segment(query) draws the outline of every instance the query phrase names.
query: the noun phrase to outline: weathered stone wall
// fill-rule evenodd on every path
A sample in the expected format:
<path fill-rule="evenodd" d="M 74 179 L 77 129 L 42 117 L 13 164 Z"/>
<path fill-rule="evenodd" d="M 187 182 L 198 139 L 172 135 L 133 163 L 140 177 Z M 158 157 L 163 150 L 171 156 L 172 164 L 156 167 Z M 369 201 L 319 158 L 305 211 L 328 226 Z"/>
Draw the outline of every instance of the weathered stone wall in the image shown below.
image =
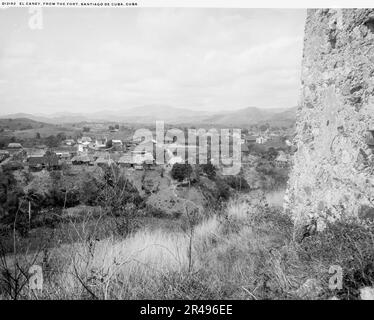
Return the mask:
<path fill-rule="evenodd" d="M 363 218 L 374 217 L 374 143 L 374 9 L 314 9 L 308 10 L 305 33 L 302 69 L 302 89 L 300 105 L 297 112 L 297 130 L 296 141 L 298 148 L 294 160 L 294 166 L 289 183 L 289 188 L 286 198 L 286 206 L 292 213 L 296 226 L 303 226 L 313 221 L 317 221 L 318 229 L 323 229 L 327 220 L 334 221 L 343 217 L 358 217 Z"/>

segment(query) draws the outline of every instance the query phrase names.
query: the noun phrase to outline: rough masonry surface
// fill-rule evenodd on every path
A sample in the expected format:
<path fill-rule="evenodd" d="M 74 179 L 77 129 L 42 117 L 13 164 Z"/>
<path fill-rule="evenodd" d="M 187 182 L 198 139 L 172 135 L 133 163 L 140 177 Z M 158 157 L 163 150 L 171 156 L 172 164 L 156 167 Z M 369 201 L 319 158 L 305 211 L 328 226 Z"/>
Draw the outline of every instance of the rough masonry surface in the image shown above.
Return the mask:
<path fill-rule="evenodd" d="M 360 221 L 374 219 L 374 211 L 374 66 L 374 9 L 314 9 L 308 10 L 305 30 L 301 82 L 301 97 L 297 114 L 296 137 L 297 151 L 294 157 L 294 165 L 289 182 L 289 187 L 285 199 L 285 207 L 293 216 L 296 228 L 306 225 L 312 221 L 316 222 L 318 230 L 324 230 L 327 221 L 333 222 L 341 219 L 354 218 Z"/>

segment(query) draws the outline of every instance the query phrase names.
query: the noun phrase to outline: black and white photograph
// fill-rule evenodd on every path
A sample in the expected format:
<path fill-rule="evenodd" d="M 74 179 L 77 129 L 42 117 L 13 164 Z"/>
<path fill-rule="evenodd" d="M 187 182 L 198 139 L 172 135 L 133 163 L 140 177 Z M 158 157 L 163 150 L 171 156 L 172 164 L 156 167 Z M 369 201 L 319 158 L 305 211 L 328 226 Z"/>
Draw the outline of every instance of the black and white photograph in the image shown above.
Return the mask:
<path fill-rule="evenodd" d="M 86 1 L 36 2 L 0 0 L 0 300 L 105 300 L 148 301 L 137 307 L 137 315 L 174 318 L 180 315 L 236 315 L 234 300 L 374 300 L 374 8 L 293 6 L 252 6 L 244 1 L 162 1 Z M 172 305 L 175 300 L 192 302 L 179 308 Z"/>

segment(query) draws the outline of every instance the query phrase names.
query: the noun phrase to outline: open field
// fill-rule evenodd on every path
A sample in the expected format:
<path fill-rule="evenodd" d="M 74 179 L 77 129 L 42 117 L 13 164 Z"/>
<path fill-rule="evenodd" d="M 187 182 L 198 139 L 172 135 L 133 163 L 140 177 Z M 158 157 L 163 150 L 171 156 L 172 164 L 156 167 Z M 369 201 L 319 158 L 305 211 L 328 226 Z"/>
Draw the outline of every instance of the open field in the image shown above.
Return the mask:
<path fill-rule="evenodd" d="M 14 267 L 13 263 L 17 260 L 19 266 L 26 266 L 31 263 L 37 263 L 43 266 L 45 276 L 43 292 L 34 293 L 25 288 L 18 293 L 19 298 L 58 299 L 80 299 L 84 298 L 113 299 L 304 299 L 327 299 L 335 295 L 340 298 L 357 299 L 360 293 L 360 288 L 368 284 L 369 274 L 362 268 L 362 278 L 357 278 L 351 270 L 345 279 L 345 286 L 342 290 L 334 291 L 329 288 L 329 268 L 331 264 L 344 262 L 349 259 L 354 270 L 358 270 L 366 265 L 370 267 L 370 260 L 363 260 L 359 252 L 353 253 L 354 247 L 359 248 L 361 253 L 370 252 L 369 244 L 366 240 L 371 237 L 373 231 L 342 224 L 340 230 L 335 228 L 310 238 L 302 245 L 292 242 L 292 221 L 273 206 L 264 210 L 264 200 L 244 196 L 230 200 L 223 212 L 208 216 L 189 226 L 177 223 L 170 230 L 170 223 L 156 225 L 151 221 L 147 222 L 137 231 L 124 239 L 114 235 L 100 239 L 98 228 L 71 228 L 69 233 L 77 233 L 74 241 L 61 244 L 41 251 L 18 256 L 8 255 L 6 259 L 8 268 Z M 341 231 L 350 236 L 359 232 L 363 238 L 355 238 L 354 242 L 345 242 L 345 247 L 334 247 L 334 237 L 339 237 Z M 2 294 L 6 295 L 7 291 L 3 289 Z M 308 255 L 313 250 L 313 257 Z"/>

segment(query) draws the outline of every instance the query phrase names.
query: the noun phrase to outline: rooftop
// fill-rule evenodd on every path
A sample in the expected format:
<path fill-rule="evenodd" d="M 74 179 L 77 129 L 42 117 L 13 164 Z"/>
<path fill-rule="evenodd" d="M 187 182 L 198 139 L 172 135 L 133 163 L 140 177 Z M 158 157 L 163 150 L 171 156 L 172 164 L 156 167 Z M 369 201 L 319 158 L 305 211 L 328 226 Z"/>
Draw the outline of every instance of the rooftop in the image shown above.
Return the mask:
<path fill-rule="evenodd" d="M 16 148 L 14 149 L 18 148 L 16 149 L 22 148 L 22 145 L 19 143 L 9 143 L 8 146 L 8 148 Z"/>

